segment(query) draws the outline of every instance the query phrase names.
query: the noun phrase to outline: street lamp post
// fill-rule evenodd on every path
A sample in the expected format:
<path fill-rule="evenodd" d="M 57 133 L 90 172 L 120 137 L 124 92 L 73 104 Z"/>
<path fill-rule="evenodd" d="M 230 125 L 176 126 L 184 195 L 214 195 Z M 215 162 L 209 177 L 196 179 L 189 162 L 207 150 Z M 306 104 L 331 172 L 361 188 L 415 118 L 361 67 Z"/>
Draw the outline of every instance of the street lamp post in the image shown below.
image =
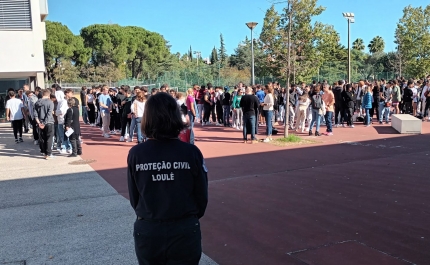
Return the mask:
<path fill-rule="evenodd" d="M 344 12 L 346 13 L 342 13 L 344 18 L 345 17 L 348 21 L 348 83 L 352 82 L 351 81 L 351 57 L 350 40 L 350 24 L 355 22 L 355 18 L 354 13 Z"/>
<path fill-rule="evenodd" d="M 246 24 L 251 31 L 251 49 L 252 65 L 251 64 L 252 72 L 251 71 L 252 79 L 252 85 L 255 85 L 255 81 L 254 64 L 254 51 L 253 34 L 253 30 L 257 25 L 259 23 L 255 22 L 248 22 Z"/>

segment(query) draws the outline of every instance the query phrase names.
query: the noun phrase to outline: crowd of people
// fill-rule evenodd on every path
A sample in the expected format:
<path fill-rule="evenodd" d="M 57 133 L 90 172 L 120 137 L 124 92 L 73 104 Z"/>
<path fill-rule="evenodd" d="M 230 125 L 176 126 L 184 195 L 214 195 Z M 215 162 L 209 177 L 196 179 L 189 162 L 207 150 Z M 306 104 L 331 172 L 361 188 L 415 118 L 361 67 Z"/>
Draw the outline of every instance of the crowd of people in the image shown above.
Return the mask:
<path fill-rule="evenodd" d="M 265 127 L 265 138 L 260 141 L 269 142 L 278 131 L 274 126 L 287 123 L 288 129 L 313 136 L 333 135 L 333 128 L 342 127 L 352 128 L 361 123 L 365 126 L 370 126 L 374 123 L 389 123 L 391 114 L 409 114 L 424 120 L 429 120 L 430 96 L 430 76 L 421 80 L 403 79 L 364 81 L 349 84 L 342 80 L 336 82 L 331 85 L 325 81 L 319 82 L 294 84 L 288 89 L 275 82 L 264 85 L 246 86 L 241 82 L 233 87 L 213 86 L 209 83 L 201 86 L 195 85 L 184 93 L 169 88 L 167 84 L 148 90 L 147 86 L 123 86 L 116 88 L 105 86 L 82 87 L 79 100 L 74 97 L 74 91 L 70 89 L 63 90 L 57 83 L 46 89 L 37 88 L 32 92 L 27 84 L 17 91 L 9 88 L 6 100 L 6 118 L 11 121 L 16 144 L 24 141 L 21 134 L 32 132 L 35 145 L 39 145 L 43 155 L 48 159 L 53 157 L 52 150 L 56 150 L 61 154 L 67 154 L 72 157 L 82 154 L 78 107 L 81 106 L 83 124 L 100 128 L 102 137 L 109 138 L 116 133 L 120 135 L 119 141 L 142 143 L 147 139 L 141 128 L 141 120 L 145 111 L 145 103 L 149 97 L 158 93 L 167 93 L 174 97 L 181 111 L 186 128 L 180 135 L 181 139 L 192 144 L 196 141 L 193 128 L 198 125 L 203 126 L 211 125 L 229 127 L 243 132 L 243 142 L 258 143 L 258 127 Z M 325 126 L 325 132 L 321 132 L 321 125 Z"/>

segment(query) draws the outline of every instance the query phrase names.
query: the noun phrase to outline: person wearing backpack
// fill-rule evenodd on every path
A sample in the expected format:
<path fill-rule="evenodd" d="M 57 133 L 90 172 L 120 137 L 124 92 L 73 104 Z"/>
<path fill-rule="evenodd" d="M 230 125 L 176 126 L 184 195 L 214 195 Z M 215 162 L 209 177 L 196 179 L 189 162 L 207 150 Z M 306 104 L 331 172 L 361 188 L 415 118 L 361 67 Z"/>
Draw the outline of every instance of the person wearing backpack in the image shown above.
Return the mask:
<path fill-rule="evenodd" d="M 323 106 L 323 101 L 320 93 L 321 91 L 321 87 L 319 84 L 315 87 L 314 91 L 311 95 L 311 102 L 312 110 L 311 108 L 312 114 L 312 120 L 309 127 L 309 136 L 312 136 L 313 134 L 312 130 L 315 123 L 316 121 L 316 127 L 315 136 L 320 136 L 319 130 L 320 128 L 320 124 L 321 118 L 323 114 L 322 108 Z"/>

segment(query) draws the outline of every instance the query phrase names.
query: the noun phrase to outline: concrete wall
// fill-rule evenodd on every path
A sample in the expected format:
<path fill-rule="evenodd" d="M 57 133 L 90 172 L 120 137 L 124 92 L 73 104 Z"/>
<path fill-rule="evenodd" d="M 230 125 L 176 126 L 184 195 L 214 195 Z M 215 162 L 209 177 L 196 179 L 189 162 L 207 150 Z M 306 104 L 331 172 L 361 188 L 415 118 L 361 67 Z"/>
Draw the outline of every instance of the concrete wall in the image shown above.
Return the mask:
<path fill-rule="evenodd" d="M 15 78 L 12 73 L 21 73 L 26 72 L 35 74 L 37 72 L 45 72 L 44 62 L 43 39 L 46 39 L 46 32 L 45 23 L 41 21 L 41 13 L 39 0 L 31 0 L 32 31 L 5 31 L 0 30 L 0 73 L 10 73 L 10 78 Z M 7 78 L 4 75 L 3 78 Z"/>

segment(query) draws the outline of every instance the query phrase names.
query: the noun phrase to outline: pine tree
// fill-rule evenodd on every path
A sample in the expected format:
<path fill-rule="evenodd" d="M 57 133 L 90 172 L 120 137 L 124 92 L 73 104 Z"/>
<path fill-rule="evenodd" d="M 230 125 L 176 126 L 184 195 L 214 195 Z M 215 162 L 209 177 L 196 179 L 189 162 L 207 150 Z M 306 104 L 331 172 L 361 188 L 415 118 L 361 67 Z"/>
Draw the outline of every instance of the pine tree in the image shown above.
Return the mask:
<path fill-rule="evenodd" d="M 226 65 L 228 60 L 228 56 L 226 52 L 223 36 L 224 35 L 220 34 L 220 42 L 219 55 L 218 59 L 219 57 L 220 62 L 222 65 Z"/>
<path fill-rule="evenodd" d="M 218 61 L 218 56 L 217 49 L 214 47 L 211 54 L 210 61 L 212 65 L 216 64 Z"/>
<path fill-rule="evenodd" d="M 191 45 L 190 46 L 189 52 L 188 56 L 191 62 L 193 59 L 193 55 Z"/>

